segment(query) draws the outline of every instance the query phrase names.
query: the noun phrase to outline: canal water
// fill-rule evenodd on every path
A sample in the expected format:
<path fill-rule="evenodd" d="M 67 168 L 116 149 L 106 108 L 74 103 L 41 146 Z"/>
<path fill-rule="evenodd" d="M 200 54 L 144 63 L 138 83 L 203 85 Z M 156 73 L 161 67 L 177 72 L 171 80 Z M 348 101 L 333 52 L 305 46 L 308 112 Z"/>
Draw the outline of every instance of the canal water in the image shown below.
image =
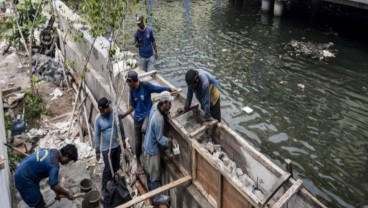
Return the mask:
<path fill-rule="evenodd" d="M 201 68 L 215 75 L 220 83 L 223 120 L 239 133 L 250 143 L 281 167 L 285 158 L 292 159 L 294 167 L 294 177 L 302 179 L 306 187 L 324 203 L 330 207 L 368 207 L 368 50 L 366 36 L 354 36 L 361 32 L 359 28 L 355 31 L 347 31 L 336 25 L 333 15 L 328 18 L 294 10 L 280 19 L 261 13 L 259 5 L 248 5 L 241 2 L 214 0 L 161 0 L 147 2 L 147 8 L 141 8 L 143 12 L 152 12 L 154 18 L 149 20 L 149 25 L 154 27 L 159 56 L 155 68 L 168 80 L 179 88 L 186 88 L 184 78 L 186 70 Z M 317 44 L 333 43 L 332 50 L 337 57 L 326 60 L 321 60 L 295 55 L 287 45 L 293 40 L 305 42 L 310 41 Z M 340 7 L 326 6 L 327 10 L 333 13 L 336 8 L 343 12 Z M 246 106 L 253 108 L 253 112 L 248 114 L 241 109 Z M 137 29 L 132 21 L 131 35 Z M 354 22 L 343 22 L 348 26 Z M 341 20 L 342 15 L 336 14 Z"/>

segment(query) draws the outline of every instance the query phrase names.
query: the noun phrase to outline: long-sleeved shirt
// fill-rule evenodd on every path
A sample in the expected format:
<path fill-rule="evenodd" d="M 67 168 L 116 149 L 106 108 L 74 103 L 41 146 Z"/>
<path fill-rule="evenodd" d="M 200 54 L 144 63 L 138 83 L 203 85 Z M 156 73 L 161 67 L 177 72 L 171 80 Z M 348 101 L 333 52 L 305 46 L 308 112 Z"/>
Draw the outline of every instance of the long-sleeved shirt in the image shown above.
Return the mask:
<path fill-rule="evenodd" d="M 23 160 L 16 170 L 15 174 L 16 180 L 21 184 L 16 184 L 19 186 L 25 186 L 34 184 L 38 184 L 43 178 L 49 177 L 49 185 L 52 187 L 58 184 L 59 165 L 59 161 L 61 156 L 59 150 L 55 149 L 50 149 L 44 150 L 37 151 L 33 153 Z"/>
<path fill-rule="evenodd" d="M 113 111 L 107 116 L 98 115 L 95 122 L 95 126 L 94 133 L 95 131 L 95 136 L 94 140 L 96 153 L 100 153 L 100 145 L 101 145 L 101 152 L 102 151 L 106 151 L 110 149 L 110 138 L 112 139 L 111 149 L 118 147 L 118 140 L 116 120 L 115 120 L 114 124 L 115 122 L 114 129 L 112 124 L 114 115 Z M 124 131 L 121 121 L 120 124 L 119 130 L 120 130 L 122 134 L 122 138 L 124 141 L 125 137 Z M 100 143 L 100 139 L 102 135 L 102 144 L 101 144 Z M 111 138 L 111 134 L 113 134 L 112 138 Z"/>
<path fill-rule="evenodd" d="M 218 100 L 220 96 L 219 89 L 219 85 L 217 81 L 214 76 L 207 72 L 200 69 L 198 69 L 198 73 L 200 81 L 196 89 L 194 90 L 188 88 L 187 96 L 185 104 L 184 109 L 187 110 L 189 109 L 192 101 L 193 96 L 193 92 L 195 94 L 197 99 L 200 103 L 201 107 L 205 114 L 205 121 L 209 121 L 211 116 L 210 111 L 210 107 L 215 104 Z"/>
<path fill-rule="evenodd" d="M 164 127 L 164 118 L 163 116 L 157 107 L 156 103 L 152 108 L 150 115 L 147 129 L 143 144 L 143 147 L 146 152 L 152 156 L 160 154 L 160 149 L 163 147 L 170 147 L 171 145 L 171 140 L 163 135 Z"/>
<path fill-rule="evenodd" d="M 150 83 L 151 82 L 145 82 L 141 81 L 137 89 L 131 89 L 130 94 L 130 105 L 134 110 L 134 119 L 135 121 L 139 121 L 143 120 L 146 116 L 148 116 L 152 107 L 152 104 L 151 93 L 160 93 L 164 91 L 170 91 L 170 88 L 162 86 L 155 85 Z"/>

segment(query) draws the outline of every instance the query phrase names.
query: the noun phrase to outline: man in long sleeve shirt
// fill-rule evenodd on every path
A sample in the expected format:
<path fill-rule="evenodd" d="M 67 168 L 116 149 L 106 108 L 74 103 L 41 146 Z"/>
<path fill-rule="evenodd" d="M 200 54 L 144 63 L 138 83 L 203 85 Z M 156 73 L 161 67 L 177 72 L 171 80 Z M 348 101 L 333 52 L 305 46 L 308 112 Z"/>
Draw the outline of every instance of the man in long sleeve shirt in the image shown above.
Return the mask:
<path fill-rule="evenodd" d="M 111 150 L 110 156 L 114 173 L 119 169 L 120 163 L 120 159 L 121 149 L 118 142 L 117 120 L 113 126 L 114 114 L 112 109 L 109 105 L 109 101 L 104 97 L 98 101 L 98 106 L 100 111 L 100 115 L 96 118 L 95 125 L 95 139 L 94 139 L 96 155 L 96 159 L 99 160 L 102 152 L 104 163 L 104 168 L 102 178 L 102 191 L 106 186 L 108 181 L 112 179 L 113 176 L 110 169 L 108 154 Z M 119 129 L 123 140 L 125 139 L 124 129 L 120 121 Z M 102 136 L 102 144 L 100 142 Z"/>
<path fill-rule="evenodd" d="M 214 77 L 214 76 L 207 72 L 202 70 L 194 70 L 190 69 L 186 74 L 186 77 L 185 77 L 188 87 L 187 97 L 185 102 L 184 111 L 187 111 L 190 107 L 191 103 L 192 103 L 193 93 L 195 94 L 197 99 L 200 103 L 201 107 L 205 114 L 204 118 L 205 122 L 210 121 L 211 116 L 216 119 L 220 122 L 221 121 L 220 98 L 219 86 L 218 82 Z M 183 110 L 181 109 L 179 110 L 183 113 Z"/>
<path fill-rule="evenodd" d="M 76 147 L 72 144 L 68 144 L 59 150 L 55 149 L 50 149 L 37 151 L 25 158 L 17 168 L 15 172 L 15 185 L 25 203 L 30 207 L 42 208 L 46 206 L 41 193 L 39 183 L 43 179 L 49 177 L 49 184 L 52 190 L 58 195 L 66 195 L 71 201 L 73 198 L 73 192 L 67 190 L 60 186 L 58 178 L 60 168 L 59 163 L 63 165 L 67 164 L 72 160 L 77 161 L 78 157 L 78 152 Z"/>
<path fill-rule="evenodd" d="M 150 114 L 149 119 L 147 130 L 143 144 L 144 154 L 144 168 L 147 174 L 149 192 L 161 186 L 161 153 L 163 148 L 170 148 L 172 144 L 175 147 L 177 143 L 176 140 L 167 138 L 163 134 L 164 128 L 164 124 L 168 113 L 171 107 L 171 103 L 174 99 L 169 92 L 165 91 L 159 95 L 160 100 L 158 104 L 153 106 Z M 170 200 L 169 196 L 159 194 L 154 197 L 153 201 L 155 205 L 166 203 Z"/>
<path fill-rule="evenodd" d="M 135 154 L 140 167 L 140 158 L 142 151 L 142 135 L 144 131 L 152 105 L 151 93 L 159 93 L 165 91 L 173 91 L 176 89 L 171 89 L 167 87 L 162 86 L 154 85 L 149 82 L 141 82 L 138 78 L 138 74 L 134 71 L 129 71 L 127 77 L 127 83 L 130 88 L 130 106 L 127 111 L 119 117 L 123 118 L 128 115 L 134 111 L 134 115 L 135 141 Z"/>

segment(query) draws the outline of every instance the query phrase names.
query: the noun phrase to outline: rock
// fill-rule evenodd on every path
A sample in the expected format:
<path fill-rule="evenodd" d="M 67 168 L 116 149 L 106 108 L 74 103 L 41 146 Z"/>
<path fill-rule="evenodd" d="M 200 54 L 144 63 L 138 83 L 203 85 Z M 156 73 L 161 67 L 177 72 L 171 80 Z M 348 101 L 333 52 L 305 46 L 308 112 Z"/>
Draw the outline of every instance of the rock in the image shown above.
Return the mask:
<path fill-rule="evenodd" d="M 225 155 L 222 159 L 223 162 L 225 166 L 228 166 L 230 162 L 230 159 L 226 156 Z"/>
<path fill-rule="evenodd" d="M 243 175 L 244 174 L 242 170 L 243 169 L 237 168 L 236 171 L 236 175 L 239 177 Z"/>
<path fill-rule="evenodd" d="M 214 146 L 212 142 L 208 142 L 206 146 L 206 148 L 212 155 L 214 151 Z"/>
<path fill-rule="evenodd" d="M 224 153 L 220 151 L 218 151 L 214 153 L 216 154 L 212 155 L 216 158 L 221 160 L 224 155 Z"/>
<path fill-rule="evenodd" d="M 215 151 L 218 152 L 222 151 L 221 150 L 221 145 L 215 144 L 213 146 Z"/>

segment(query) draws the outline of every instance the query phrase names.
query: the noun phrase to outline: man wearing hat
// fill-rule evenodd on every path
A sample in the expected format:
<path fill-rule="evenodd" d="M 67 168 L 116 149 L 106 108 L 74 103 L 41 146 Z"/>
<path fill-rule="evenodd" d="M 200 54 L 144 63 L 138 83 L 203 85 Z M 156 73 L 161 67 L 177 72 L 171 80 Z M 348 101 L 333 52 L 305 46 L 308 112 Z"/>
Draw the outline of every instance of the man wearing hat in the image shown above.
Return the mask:
<path fill-rule="evenodd" d="M 134 111 L 135 111 L 134 116 L 135 140 L 136 138 L 135 147 L 135 151 L 136 157 L 138 161 L 138 165 L 140 166 L 140 158 L 142 151 L 142 141 L 143 137 L 142 135 L 146 128 L 145 128 L 152 105 L 153 105 L 151 97 L 151 93 L 160 93 L 164 91 L 168 91 L 172 92 L 176 89 L 171 89 L 167 87 L 155 85 L 148 82 L 144 82 L 139 80 L 136 72 L 132 70 L 128 72 L 127 79 L 127 83 L 130 88 L 130 105 L 127 111 L 120 115 L 119 114 L 120 119 L 125 117 Z"/>
<path fill-rule="evenodd" d="M 169 139 L 163 135 L 164 131 L 164 124 L 168 114 L 171 107 L 171 102 L 173 102 L 174 98 L 168 91 L 160 92 L 159 100 L 159 104 L 153 106 L 150 113 L 148 125 L 146 134 L 144 140 L 143 144 L 144 154 L 144 168 L 147 174 L 148 189 L 151 191 L 161 186 L 161 156 L 160 156 L 162 148 L 169 148 L 172 146 L 176 147 L 177 143 L 175 139 Z M 170 197 L 166 195 L 159 194 L 153 197 L 154 205 L 169 203 Z"/>
<path fill-rule="evenodd" d="M 108 181 L 112 179 L 113 176 L 111 172 L 108 154 L 110 150 L 110 157 L 112 164 L 112 168 L 114 173 L 119 169 L 120 163 L 120 159 L 121 149 L 118 142 L 117 127 L 117 121 L 114 121 L 115 125 L 113 126 L 114 112 L 110 106 L 110 103 L 108 99 L 104 97 L 98 100 L 98 106 L 100 113 L 97 117 L 95 123 L 95 136 L 94 141 L 95 145 L 96 157 L 97 161 L 100 160 L 101 152 L 103 157 L 104 163 L 104 168 L 102 178 L 102 190 L 104 190 L 106 186 Z M 122 139 L 125 140 L 125 136 L 123 127 L 120 121 L 119 131 L 120 129 Z"/>
<path fill-rule="evenodd" d="M 135 45 L 139 50 L 140 60 L 140 64 L 142 69 L 147 72 L 153 70 L 154 68 L 154 60 L 158 58 L 157 48 L 154 35 L 152 29 L 146 26 L 145 27 L 144 18 L 142 15 L 138 15 L 136 23 L 137 23 L 138 29 L 135 34 L 134 37 L 135 41 Z"/>
<path fill-rule="evenodd" d="M 211 116 L 221 122 L 220 96 L 219 87 L 218 81 L 216 80 L 214 76 L 209 73 L 205 71 L 200 69 L 196 70 L 191 69 L 187 71 L 185 78 L 188 88 L 186 100 L 185 104 L 184 109 L 180 109 L 177 111 L 181 113 L 187 111 L 190 107 L 194 93 L 201 106 L 201 107 L 205 114 L 204 118 L 205 122 L 209 122 L 211 117 Z"/>

